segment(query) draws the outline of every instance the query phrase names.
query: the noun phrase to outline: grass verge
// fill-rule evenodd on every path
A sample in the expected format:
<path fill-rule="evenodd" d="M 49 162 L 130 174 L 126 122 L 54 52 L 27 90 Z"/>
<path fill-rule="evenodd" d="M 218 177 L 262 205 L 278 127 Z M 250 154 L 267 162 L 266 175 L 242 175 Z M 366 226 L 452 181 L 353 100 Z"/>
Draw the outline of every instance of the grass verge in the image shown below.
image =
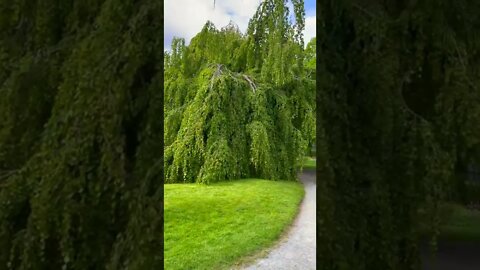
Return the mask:
<path fill-rule="evenodd" d="M 452 240 L 471 241 L 480 242 L 480 211 L 476 210 L 468 209 L 464 206 L 456 203 L 445 203 L 447 202 L 441 204 L 441 221 L 439 240 Z M 425 223 L 422 230 L 424 235 L 428 235 L 428 225 Z"/>
<path fill-rule="evenodd" d="M 249 256 L 273 244 L 280 236 L 283 231 L 293 220 L 304 192 L 302 185 L 298 182 L 290 181 L 272 181 L 256 179 L 247 179 L 235 181 L 223 182 L 209 185 L 191 184 L 165 184 L 165 220 L 165 234 L 164 266 L 166 270 L 185 269 L 224 269 L 238 262 L 241 258 Z"/>
<path fill-rule="evenodd" d="M 305 157 L 303 162 L 303 166 L 301 166 L 305 169 L 315 169 L 316 167 L 316 158 L 314 157 Z"/>
<path fill-rule="evenodd" d="M 480 241 L 480 211 L 468 209 L 461 205 L 455 204 L 449 204 L 445 206 L 448 212 L 448 218 L 441 227 L 441 237 L 450 239 L 465 240 Z"/>

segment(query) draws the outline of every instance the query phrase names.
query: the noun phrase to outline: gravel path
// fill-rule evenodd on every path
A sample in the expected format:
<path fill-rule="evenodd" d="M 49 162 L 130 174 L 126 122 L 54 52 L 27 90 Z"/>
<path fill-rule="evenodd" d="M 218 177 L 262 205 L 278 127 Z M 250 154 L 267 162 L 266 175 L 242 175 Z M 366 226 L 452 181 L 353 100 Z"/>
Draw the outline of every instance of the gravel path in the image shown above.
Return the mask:
<path fill-rule="evenodd" d="M 440 241 L 439 244 L 436 258 L 432 258 L 429 252 L 429 250 L 424 244 L 422 248 L 423 270 L 480 270 L 480 243 L 476 242 L 452 242 Z"/>
<path fill-rule="evenodd" d="M 299 213 L 287 234 L 269 253 L 266 257 L 258 260 L 252 265 L 244 269 L 248 270 L 265 270 L 269 269 L 282 270 L 293 270 L 297 269 L 306 270 L 316 269 L 316 180 L 315 171 L 311 170 L 304 170 L 299 177 L 305 188 L 305 196 L 301 204 Z"/>

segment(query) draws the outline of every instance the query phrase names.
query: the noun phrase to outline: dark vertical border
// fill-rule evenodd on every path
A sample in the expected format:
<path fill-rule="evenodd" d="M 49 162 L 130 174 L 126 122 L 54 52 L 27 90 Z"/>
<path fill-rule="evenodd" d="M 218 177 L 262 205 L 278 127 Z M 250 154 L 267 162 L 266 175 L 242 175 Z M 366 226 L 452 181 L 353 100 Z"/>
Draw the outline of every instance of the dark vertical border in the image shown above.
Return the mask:
<path fill-rule="evenodd" d="M 319 74 L 318 69 L 320 63 L 319 58 L 319 46 L 321 45 L 320 40 L 321 37 L 319 36 L 321 24 L 321 8 L 318 0 L 316 2 L 316 151 L 317 155 L 316 160 L 316 205 L 319 206 L 319 192 L 318 183 L 320 179 L 320 160 L 318 156 L 320 152 L 320 145 L 318 140 L 320 133 L 319 125 L 320 119 L 320 106 L 319 82 L 318 84 L 320 78 Z M 319 241 L 318 234 L 318 211 L 316 216 L 316 261 L 316 268 L 318 268 L 318 260 L 319 256 L 318 251 Z M 316 207 L 317 211 L 319 207 Z"/>
<path fill-rule="evenodd" d="M 161 44 L 158 49 L 161 50 L 160 57 L 161 58 L 157 60 L 161 62 L 160 65 L 161 72 L 160 81 L 160 86 L 161 96 L 160 100 L 162 109 L 164 106 L 164 1 L 161 1 L 160 8 L 159 12 L 160 12 L 159 16 L 161 28 L 160 33 L 157 33 L 162 36 L 161 40 Z M 164 267 L 164 180 L 165 176 L 164 171 L 164 151 L 161 151 L 161 176 L 162 174 L 161 183 L 161 207 L 160 211 L 161 217 L 161 246 L 158 251 L 161 255 L 161 260 L 162 270 Z M 164 149 L 164 110 L 161 110 L 161 125 L 162 135 L 160 139 L 161 141 L 161 148 Z"/>

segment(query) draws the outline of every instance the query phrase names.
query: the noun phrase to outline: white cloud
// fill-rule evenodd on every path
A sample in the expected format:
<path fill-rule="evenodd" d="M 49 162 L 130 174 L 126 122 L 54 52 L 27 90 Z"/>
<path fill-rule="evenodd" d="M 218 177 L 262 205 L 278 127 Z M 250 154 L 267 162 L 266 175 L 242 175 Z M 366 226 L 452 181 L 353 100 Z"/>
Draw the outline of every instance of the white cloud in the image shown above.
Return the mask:
<path fill-rule="evenodd" d="M 305 26 L 304 37 L 305 45 L 314 37 L 316 36 L 316 16 L 309 16 L 305 18 Z"/>
<path fill-rule="evenodd" d="M 248 21 L 252 17 L 261 1 L 262 0 L 166 0 L 164 8 L 165 12 L 164 21 L 165 33 L 180 37 L 185 38 L 187 45 L 191 38 L 199 32 L 208 20 L 212 21 L 218 29 L 227 25 L 230 20 L 234 21 L 239 27 L 242 32 L 245 32 L 248 25 Z M 170 46 L 167 39 L 165 46 Z"/>
<path fill-rule="evenodd" d="M 169 50 L 172 36 L 185 38 L 186 44 L 189 44 L 191 38 L 199 32 L 208 20 L 212 21 L 218 29 L 227 25 L 230 20 L 234 21 L 242 32 L 246 31 L 250 19 L 254 14 L 262 0 L 165 0 L 164 11 L 165 49 Z M 315 16 L 306 18 L 305 41 L 306 44 L 315 34 Z"/>

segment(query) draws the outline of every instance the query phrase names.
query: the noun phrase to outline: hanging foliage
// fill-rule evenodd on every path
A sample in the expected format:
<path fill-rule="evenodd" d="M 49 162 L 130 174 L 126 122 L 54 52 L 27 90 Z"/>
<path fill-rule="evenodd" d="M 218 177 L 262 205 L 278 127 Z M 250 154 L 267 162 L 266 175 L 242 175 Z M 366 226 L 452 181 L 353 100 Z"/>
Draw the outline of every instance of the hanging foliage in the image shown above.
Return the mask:
<path fill-rule="evenodd" d="M 306 59 L 302 34 L 304 26 L 304 12 L 303 1 L 294 1 L 295 25 L 288 20 L 289 12 L 284 0 L 268 0 L 261 3 L 250 23 L 246 34 L 242 35 L 233 22 L 218 31 L 210 21 L 201 30 L 186 47 L 183 39 L 173 39 L 171 52 L 167 56 L 165 75 L 165 158 L 166 182 L 200 182 L 204 183 L 249 177 L 258 177 L 270 179 L 296 179 L 296 167 L 314 138 L 313 130 L 315 126 L 314 111 L 315 80 L 305 74 L 313 72 L 304 68 L 303 64 Z"/>
<path fill-rule="evenodd" d="M 319 26 L 318 109 L 318 150 L 321 167 L 317 169 L 320 180 L 318 194 L 320 200 L 317 211 L 319 226 L 317 231 L 319 255 L 317 266 L 323 269 L 421 269 L 418 247 L 419 235 L 419 208 L 426 205 L 434 231 L 438 234 L 438 201 L 446 196 L 459 155 L 478 143 L 479 104 L 478 99 L 479 91 L 475 86 L 478 79 L 478 39 L 474 29 L 479 22 L 474 14 L 480 10 L 478 5 L 470 1 L 339 1 L 320 1 L 321 9 L 317 22 Z"/>
<path fill-rule="evenodd" d="M 54 1 L 50 0 L 0 2 L 0 118 L 0 269 L 155 269 L 161 267 L 163 254 L 157 250 L 163 244 L 162 233 L 163 225 L 162 214 L 163 143 L 160 138 L 163 131 L 163 101 L 162 84 L 163 80 L 161 42 L 163 5 L 149 1 Z"/>

